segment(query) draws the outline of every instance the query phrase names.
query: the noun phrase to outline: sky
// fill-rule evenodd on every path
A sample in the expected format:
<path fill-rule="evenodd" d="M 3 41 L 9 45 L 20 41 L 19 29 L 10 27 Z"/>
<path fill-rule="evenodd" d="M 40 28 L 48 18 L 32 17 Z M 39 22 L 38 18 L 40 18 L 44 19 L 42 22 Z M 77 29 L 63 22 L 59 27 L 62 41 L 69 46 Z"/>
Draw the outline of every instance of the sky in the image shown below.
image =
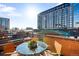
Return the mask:
<path fill-rule="evenodd" d="M 0 17 L 3 17 L 11 19 L 10 20 L 10 28 L 15 28 L 16 27 L 22 29 L 20 28 L 25 29 L 27 27 L 31 27 L 35 29 L 37 29 L 37 16 L 39 13 L 54 7 L 60 4 L 61 3 L 0 3 Z"/>

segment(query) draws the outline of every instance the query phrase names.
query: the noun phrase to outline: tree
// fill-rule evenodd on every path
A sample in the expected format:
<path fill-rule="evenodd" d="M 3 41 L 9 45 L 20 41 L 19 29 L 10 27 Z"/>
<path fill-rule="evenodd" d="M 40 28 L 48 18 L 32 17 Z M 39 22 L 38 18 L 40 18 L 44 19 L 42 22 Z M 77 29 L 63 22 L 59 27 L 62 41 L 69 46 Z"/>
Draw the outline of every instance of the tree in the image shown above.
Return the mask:
<path fill-rule="evenodd" d="M 22 38 L 23 37 L 27 36 L 26 35 L 26 32 L 22 30 L 21 30 L 15 34 Z"/>

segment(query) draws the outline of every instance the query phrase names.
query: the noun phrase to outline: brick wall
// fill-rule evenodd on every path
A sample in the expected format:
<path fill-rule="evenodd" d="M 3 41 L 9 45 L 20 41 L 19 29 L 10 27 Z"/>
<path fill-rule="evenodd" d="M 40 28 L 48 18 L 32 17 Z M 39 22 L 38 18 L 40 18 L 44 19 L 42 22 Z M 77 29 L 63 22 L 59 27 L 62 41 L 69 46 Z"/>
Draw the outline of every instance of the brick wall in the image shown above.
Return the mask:
<path fill-rule="evenodd" d="M 54 46 L 54 42 L 56 41 L 62 45 L 61 54 L 67 56 L 79 56 L 79 41 L 78 40 L 66 38 L 62 37 L 54 36 L 46 36 L 45 39 L 46 44 L 47 43 L 49 47 L 48 47 L 52 52 L 56 52 Z"/>

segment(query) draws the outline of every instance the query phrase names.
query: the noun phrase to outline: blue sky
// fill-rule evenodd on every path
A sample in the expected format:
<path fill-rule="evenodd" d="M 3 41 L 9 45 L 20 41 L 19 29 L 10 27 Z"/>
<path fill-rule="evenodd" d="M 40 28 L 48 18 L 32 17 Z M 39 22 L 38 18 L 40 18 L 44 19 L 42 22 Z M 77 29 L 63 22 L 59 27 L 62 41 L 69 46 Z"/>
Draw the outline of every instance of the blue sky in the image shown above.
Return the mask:
<path fill-rule="evenodd" d="M 17 27 L 21 29 L 22 27 L 23 29 L 27 27 L 31 27 L 36 29 L 37 27 L 37 15 L 41 12 L 56 6 L 60 4 L 58 3 L 1 3 L 0 6 L 0 17 L 3 17 L 10 18 L 10 28 Z"/>

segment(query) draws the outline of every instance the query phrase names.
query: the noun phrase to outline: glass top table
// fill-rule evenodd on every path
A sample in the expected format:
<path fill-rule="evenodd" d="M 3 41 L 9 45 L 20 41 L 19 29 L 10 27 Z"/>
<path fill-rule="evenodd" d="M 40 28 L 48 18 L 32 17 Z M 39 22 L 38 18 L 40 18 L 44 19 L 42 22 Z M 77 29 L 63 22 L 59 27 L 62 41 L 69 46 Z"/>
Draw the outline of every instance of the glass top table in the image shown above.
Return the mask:
<path fill-rule="evenodd" d="M 16 50 L 19 54 L 28 56 L 37 55 L 41 53 L 46 50 L 48 46 L 47 45 L 47 44 L 41 41 L 37 41 L 37 49 L 36 47 L 35 51 L 30 50 L 29 46 L 28 48 L 28 43 L 30 42 L 25 42 L 17 46 Z"/>

